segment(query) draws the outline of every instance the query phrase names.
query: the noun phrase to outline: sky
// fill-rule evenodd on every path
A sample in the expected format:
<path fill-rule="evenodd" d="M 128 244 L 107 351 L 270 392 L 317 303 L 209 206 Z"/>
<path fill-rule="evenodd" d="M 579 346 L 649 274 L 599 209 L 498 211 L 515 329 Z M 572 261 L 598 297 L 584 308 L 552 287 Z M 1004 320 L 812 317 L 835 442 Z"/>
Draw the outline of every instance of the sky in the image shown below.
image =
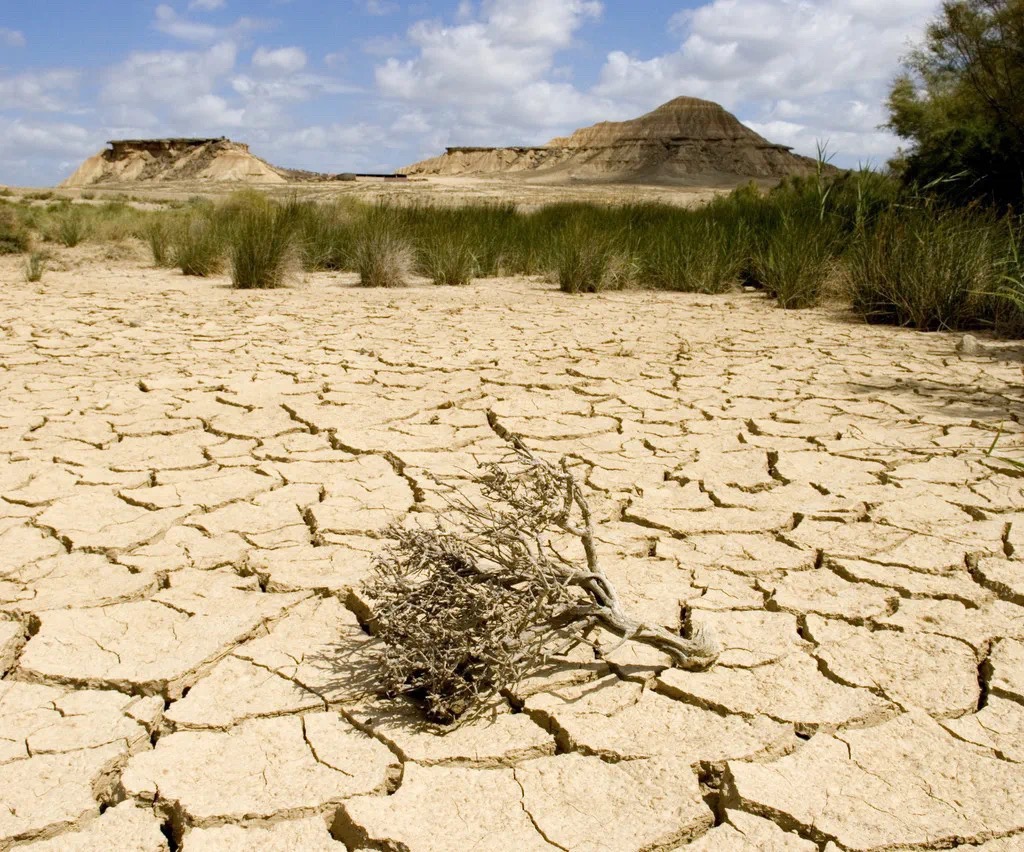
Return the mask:
<path fill-rule="evenodd" d="M 717 101 L 770 140 L 812 155 L 818 142 L 827 142 L 837 165 L 883 164 L 899 144 L 884 128 L 884 98 L 901 60 L 939 9 L 939 0 L 439 0 L 403 3 L 386 0 L 34 0 L 0 0 L 0 184 L 44 186 L 59 182 L 110 139 L 173 136 L 229 136 L 277 166 L 324 171 L 391 171 L 455 145 L 538 144 L 596 121 L 633 118 L 680 94 Z"/>

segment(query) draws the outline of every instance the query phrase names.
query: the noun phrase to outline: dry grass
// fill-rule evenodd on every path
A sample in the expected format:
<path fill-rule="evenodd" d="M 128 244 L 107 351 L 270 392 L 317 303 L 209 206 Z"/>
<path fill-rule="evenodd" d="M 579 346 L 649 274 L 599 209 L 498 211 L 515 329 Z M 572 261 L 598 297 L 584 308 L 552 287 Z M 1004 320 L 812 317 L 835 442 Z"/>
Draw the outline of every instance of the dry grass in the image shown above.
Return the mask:
<path fill-rule="evenodd" d="M 399 236 L 387 230 L 378 230 L 368 226 L 357 239 L 354 250 L 354 265 L 360 276 L 359 285 L 365 287 L 396 288 L 407 286 L 414 267 L 415 255 L 411 244 Z"/>

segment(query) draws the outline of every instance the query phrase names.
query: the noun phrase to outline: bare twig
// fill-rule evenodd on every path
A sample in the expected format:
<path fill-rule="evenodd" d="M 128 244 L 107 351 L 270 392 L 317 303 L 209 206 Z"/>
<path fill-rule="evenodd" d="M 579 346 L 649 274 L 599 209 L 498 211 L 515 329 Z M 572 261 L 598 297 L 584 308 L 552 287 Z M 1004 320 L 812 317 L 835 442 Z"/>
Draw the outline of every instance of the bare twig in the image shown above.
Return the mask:
<path fill-rule="evenodd" d="M 382 642 L 382 678 L 388 691 L 418 698 L 433 719 L 450 722 L 496 691 L 513 685 L 543 662 L 544 648 L 555 634 L 568 628 L 601 626 L 626 641 L 640 642 L 665 652 L 677 666 L 698 670 L 712 665 L 720 651 L 711 636 L 698 628 L 691 639 L 629 614 L 599 563 L 590 506 L 564 458 L 558 466 L 538 457 L 490 411 L 487 418 L 494 432 L 509 444 L 512 452 L 501 462 L 485 465 L 479 478 L 485 505 L 460 497 L 450 501 L 450 510 L 437 530 L 391 529 L 395 544 L 378 559 L 375 577 L 366 590 L 374 605 L 375 630 Z M 583 548 L 583 565 L 565 555 L 552 538 L 574 537 Z"/>

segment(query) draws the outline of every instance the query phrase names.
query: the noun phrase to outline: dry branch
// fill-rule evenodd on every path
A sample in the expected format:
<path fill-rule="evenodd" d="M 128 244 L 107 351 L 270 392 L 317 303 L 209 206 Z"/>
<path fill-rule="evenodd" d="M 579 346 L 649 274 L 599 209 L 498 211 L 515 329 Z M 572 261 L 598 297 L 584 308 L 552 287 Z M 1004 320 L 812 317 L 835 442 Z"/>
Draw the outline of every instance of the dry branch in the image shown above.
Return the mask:
<path fill-rule="evenodd" d="M 676 666 L 693 669 L 707 668 L 717 659 L 718 648 L 712 637 L 699 628 L 690 639 L 629 614 L 599 562 L 590 507 L 565 459 L 558 466 L 540 458 L 488 412 L 490 427 L 512 448 L 507 458 L 485 466 L 478 480 L 482 490 L 482 506 L 460 494 L 436 530 L 391 529 L 394 544 L 377 560 L 375 577 L 366 588 L 374 607 L 374 629 L 381 642 L 381 672 L 386 691 L 419 699 L 432 719 L 450 722 L 498 690 L 512 686 L 542 663 L 546 647 L 554 636 L 569 630 L 582 635 L 598 625 L 624 639 L 650 645 L 668 654 Z M 574 540 L 582 547 L 582 560 L 566 555 L 565 539 Z"/>

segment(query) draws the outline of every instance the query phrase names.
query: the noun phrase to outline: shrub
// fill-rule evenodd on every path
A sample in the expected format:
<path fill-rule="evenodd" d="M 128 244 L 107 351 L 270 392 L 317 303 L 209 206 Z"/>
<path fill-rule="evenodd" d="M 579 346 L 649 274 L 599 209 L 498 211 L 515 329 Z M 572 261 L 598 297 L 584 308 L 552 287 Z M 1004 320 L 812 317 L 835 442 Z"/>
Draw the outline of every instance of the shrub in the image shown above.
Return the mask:
<path fill-rule="evenodd" d="M 437 285 L 468 285 L 476 273 L 477 261 L 467 237 L 462 234 L 450 234 L 430 244 L 420 252 L 422 272 Z"/>
<path fill-rule="evenodd" d="M 28 250 L 31 242 L 29 231 L 20 220 L 15 209 L 5 203 L 0 209 L 0 255 L 7 254 L 19 254 Z"/>
<path fill-rule="evenodd" d="M 39 282 L 42 278 L 45 268 L 45 256 L 40 252 L 31 252 L 26 259 L 24 270 L 24 276 L 26 281 L 30 283 Z"/>
<path fill-rule="evenodd" d="M 563 630 L 578 636 L 598 624 L 626 641 L 645 643 L 668 654 L 675 664 L 688 668 L 707 668 L 720 654 L 715 639 L 698 625 L 690 639 L 629 614 L 600 564 L 589 505 L 565 458 L 557 464 L 538 458 L 488 412 L 492 428 L 516 450 L 497 463 L 488 464 L 477 479 L 478 499 L 454 497 L 436 529 L 391 528 L 392 546 L 379 557 L 365 592 L 373 607 L 370 627 L 379 642 L 376 668 L 386 695 L 404 695 L 420 705 L 429 719 L 446 724 L 476 710 L 497 693 L 511 688 L 542 665 L 546 649 Z M 552 538 L 560 542 L 556 558 L 547 549 Z"/>
<path fill-rule="evenodd" d="M 144 231 L 145 238 L 150 248 L 155 265 L 159 267 L 170 267 L 176 264 L 173 241 L 174 233 L 174 228 L 171 222 L 167 217 L 158 215 L 149 219 L 145 226 Z"/>
<path fill-rule="evenodd" d="M 622 289 L 632 284 L 635 277 L 632 259 L 616 241 L 607 235 L 581 227 L 571 227 L 562 234 L 555 246 L 552 257 L 553 275 L 561 291 L 567 293 L 592 293 Z"/>
<path fill-rule="evenodd" d="M 352 173 L 340 173 L 334 178 L 338 181 L 345 182 L 353 182 L 357 180 L 356 174 Z"/>
<path fill-rule="evenodd" d="M 52 234 L 53 239 L 67 247 L 75 247 L 88 238 L 92 229 L 87 215 L 81 208 L 70 206 L 57 216 Z"/>
<path fill-rule="evenodd" d="M 730 232 L 720 223 L 699 214 L 689 214 L 673 227 L 658 226 L 645 229 L 638 237 L 641 255 L 640 266 L 640 280 L 643 285 L 657 289 L 701 293 L 724 293 L 736 287 L 742 259 Z"/>
<path fill-rule="evenodd" d="M 1024 245 L 1024 230 L 1019 223 L 1010 222 L 1005 232 L 1006 243 L 999 271 L 999 278 L 993 294 L 993 318 L 996 332 L 1002 336 L 1016 338 L 1024 337 Z"/>
<path fill-rule="evenodd" d="M 296 265 L 297 255 L 295 244 L 295 220 L 289 209 L 275 206 L 254 206 L 239 211 L 232 225 L 228 245 L 232 284 L 236 289 L 263 289 L 283 287 Z"/>
<path fill-rule="evenodd" d="M 848 272 L 853 308 L 869 322 L 893 323 L 923 330 L 942 330 L 971 328 L 991 321 L 992 295 L 1000 285 L 997 251 L 997 225 L 989 214 L 971 210 L 937 210 L 930 206 L 906 209 L 893 209 L 881 217 L 874 231 L 856 244 L 849 255 Z"/>
<path fill-rule="evenodd" d="M 805 217 L 786 215 L 777 229 L 766 237 L 753 255 L 753 268 L 758 280 L 768 294 L 776 299 L 781 308 L 798 309 L 814 306 L 820 301 L 826 279 L 833 264 L 833 252 L 836 245 L 836 235 L 829 224 Z"/>
<path fill-rule="evenodd" d="M 349 207 L 336 203 L 327 205 L 303 204 L 297 214 L 297 238 L 303 268 L 308 271 L 327 270 L 340 270 L 348 268 L 354 237 L 353 214 Z"/>
<path fill-rule="evenodd" d="M 223 268 L 224 254 L 223 234 L 212 216 L 199 213 L 184 220 L 174 237 L 174 262 L 185 275 L 204 277 L 218 273 Z"/>
<path fill-rule="evenodd" d="M 354 249 L 354 265 L 360 276 L 359 286 L 392 288 L 407 286 L 409 277 L 413 269 L 415 256 L 411 245 L 391 230 L 374 228 L 369 224 L 356 241 Z"/>

